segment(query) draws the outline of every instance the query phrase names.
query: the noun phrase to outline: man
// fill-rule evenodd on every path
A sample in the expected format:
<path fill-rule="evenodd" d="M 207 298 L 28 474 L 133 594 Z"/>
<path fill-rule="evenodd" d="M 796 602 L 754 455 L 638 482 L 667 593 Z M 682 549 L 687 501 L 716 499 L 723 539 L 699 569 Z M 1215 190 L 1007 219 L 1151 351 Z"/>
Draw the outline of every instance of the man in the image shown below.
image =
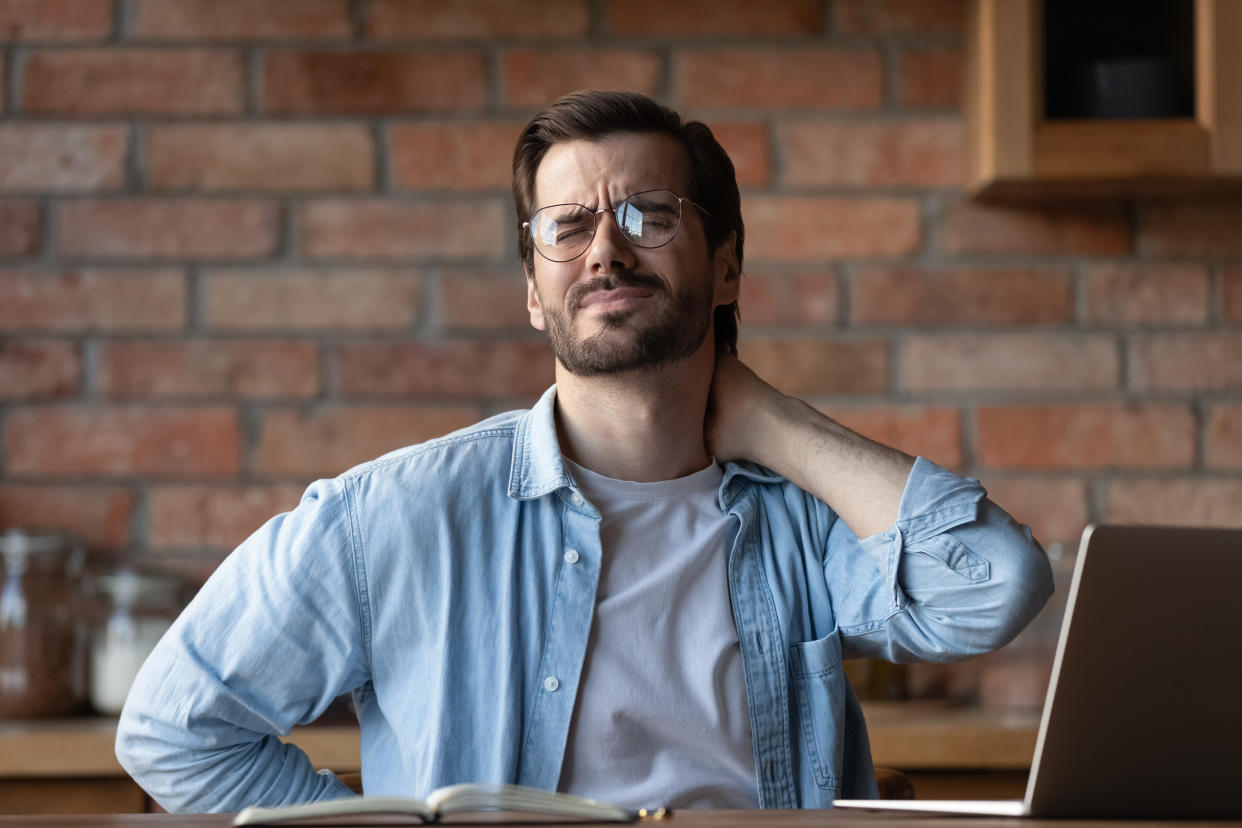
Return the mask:
<path fill-rule="evenodd" d="M 120 722 L 118 753 L 126 769 L 170 810 L 226 810 L 349 795 L 342 784 L 276 736 L 317 717 L 337 694 L 352 691 L 361 728 L 363 782 L 368 793 L 420 796 L 454 782 L 504 781 L 609 799 L 628 806 L 829 807 L 834 796 L 873 796 L 875 786 L 862 716 L 842 671 L 843 656 L 943 660 L 983 652 L 1008 642 L 1037 612 L 1051 592 L 1050 569 L 1039 546 L 971 481 L 862 438 L 763 382 L 733 355 L 744 230 L 732 164 L 707 130 L 636 94 L 576 92 L 534 118 L 517 143 L 514 183 L 531 323 L 551 337 L 558 383 L 530 410 L 504 414 L 442 439 L 401 450 L 309 488 L 298 508 L 269 522 L 226 560 L 154 652 L 136 682 Z"/>

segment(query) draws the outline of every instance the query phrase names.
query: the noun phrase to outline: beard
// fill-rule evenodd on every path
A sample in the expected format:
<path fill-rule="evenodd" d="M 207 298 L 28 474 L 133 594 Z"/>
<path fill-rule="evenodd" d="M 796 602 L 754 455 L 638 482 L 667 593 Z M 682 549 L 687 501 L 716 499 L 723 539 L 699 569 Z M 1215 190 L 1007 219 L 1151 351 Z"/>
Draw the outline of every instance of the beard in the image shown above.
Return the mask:
<path fill-rule="evenodd" d="M 629 270 L 592 279 L 573 287 L 567 296 L 568 313 L 545 306 L 544 311 L 551 346 L 558 361 L 571 373 L 584 377 L 611 375 L 629 371 L 651 369 L 687 358 L 696 352 L 705 340 L 713 313 L 711 284 L 689 285 L 677 292 L 671 292 L 658 277 Z M 654 291 L 650 301 L 658 303 L 656 319 L 643 325 L 633 320 L 637 312 L 624 310 L 605 313 L 597 317 L 603 329 L 589 337 L 577 338 L 574 325 L 581 300 L 592 291 L 615 289 L 622 287 L 638 287 Z"/>

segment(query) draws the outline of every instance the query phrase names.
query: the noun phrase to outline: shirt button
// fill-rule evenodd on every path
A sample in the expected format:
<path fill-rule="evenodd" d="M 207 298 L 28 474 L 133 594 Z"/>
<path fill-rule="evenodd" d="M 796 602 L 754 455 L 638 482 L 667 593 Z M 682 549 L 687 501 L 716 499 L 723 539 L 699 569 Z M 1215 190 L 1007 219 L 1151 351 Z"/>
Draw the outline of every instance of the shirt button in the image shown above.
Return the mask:
<path fill-rule="evenodd" d="M 558 679 L 552 676 L 548 676 L 544 681 L 544 686 L 547 691 L 554 692 L 559 689 L 559 683 Z"/>
<path fill-rule="evenodd" d="M 568 549 L 564 554 L 564 559 L 568 564 L 576 563 L 579 559 L 579 553 L 573 549 Z"/>
<path fill-rule="evenodd" d="M 582 496 L 575 492 L 572 497 L 572 501 L 575 506 L 581 507 L 585 502 Z"/>

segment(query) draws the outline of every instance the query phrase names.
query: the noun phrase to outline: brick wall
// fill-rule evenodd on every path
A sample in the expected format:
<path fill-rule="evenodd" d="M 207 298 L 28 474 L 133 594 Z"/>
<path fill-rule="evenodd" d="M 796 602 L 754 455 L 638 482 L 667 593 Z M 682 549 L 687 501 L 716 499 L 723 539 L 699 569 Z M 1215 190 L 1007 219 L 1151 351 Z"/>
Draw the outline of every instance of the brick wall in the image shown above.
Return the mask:
<path fill-rule="evenodd" d="M 547 348 L 526 323 L 508 186 L 510 150 L 520 124 L 551 97 L 578 87 L 623 87 L 651 93 L 712 125 L 738 164 L 748 231 L 742 355 L 765 376 L 867 434 L 977 476 L 1046 542 L 1072 541 L 1089 519 L 1242 525 L 1242 203 L 1128 202 L 1036 209 L 987 208 L 964 200 L 956 186 L 964 148 L 959 99 L 963 5 L 957 0 L 165 0 L 0 0 L 0 525 L 68 526 L 98 550 L 201 575 L 267 517 L 294 504 L 306 481 L 532 400 L 552 380 Z"/>

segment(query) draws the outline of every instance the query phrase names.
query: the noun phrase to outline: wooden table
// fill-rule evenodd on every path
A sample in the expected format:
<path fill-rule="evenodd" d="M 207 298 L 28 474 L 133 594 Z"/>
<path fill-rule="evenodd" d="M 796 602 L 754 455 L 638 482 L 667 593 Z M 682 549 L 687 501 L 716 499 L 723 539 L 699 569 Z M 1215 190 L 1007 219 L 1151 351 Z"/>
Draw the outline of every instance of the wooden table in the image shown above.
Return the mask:
<path fill-rule="evenodd" d="M 907 828 L 1029 828 L 1034 825 L 1049 828 L 1128 828 L 1132 826 L 1176 826 L 1180 828 L 1225 828 L 1242 825 L 1242 820 L 1201 822 L 1092 820 L 1088 821 L 1009 819 L 970 817 L 955 818 L 824 811 L 710 811 L 680 810 L 664 822 L 634 823 L 639 826 L 665 826 L 675 828 L 876 828 L 882 826 L 903 826 Z M 0 817 L 0 828 L 151 828 L 226 828 L 231 825 L 231 815 L 123 815 L 92 815 Z M 568 825 L 614 826 L 618 823 L 554 823 L 522 822 L 522 828 L 564 828 Z M 497 824 L 481 822 L 449 824 Z"/>

